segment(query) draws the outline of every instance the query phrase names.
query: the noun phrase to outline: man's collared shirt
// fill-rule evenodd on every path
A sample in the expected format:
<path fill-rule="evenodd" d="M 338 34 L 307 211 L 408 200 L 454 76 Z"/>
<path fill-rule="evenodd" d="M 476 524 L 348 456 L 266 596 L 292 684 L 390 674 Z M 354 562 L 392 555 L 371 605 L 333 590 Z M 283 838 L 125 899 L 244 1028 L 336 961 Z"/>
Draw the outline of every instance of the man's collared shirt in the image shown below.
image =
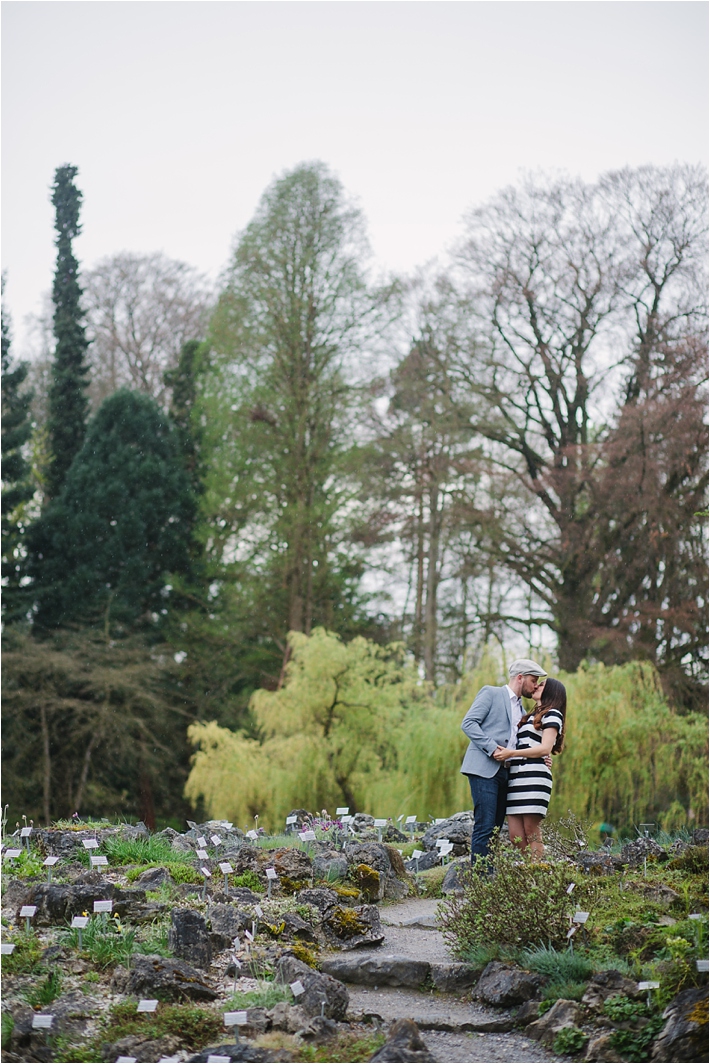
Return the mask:
<path fill-rule="evenodd" d="M 517 743 L 518 724 L 524 713 L 521 698 L 506 684 L 505 686 L 511 700 L 511 708 L 512 724 L 510 736 L 508 744 L 508 749 L 516 749 Z"/>

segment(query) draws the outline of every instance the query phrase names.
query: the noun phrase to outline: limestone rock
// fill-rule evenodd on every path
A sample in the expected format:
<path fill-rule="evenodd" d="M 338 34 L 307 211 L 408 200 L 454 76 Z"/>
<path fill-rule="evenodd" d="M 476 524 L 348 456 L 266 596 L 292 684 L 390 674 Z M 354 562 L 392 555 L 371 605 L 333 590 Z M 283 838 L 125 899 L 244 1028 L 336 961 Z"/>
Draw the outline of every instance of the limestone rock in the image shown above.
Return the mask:
<path fill-rule="evenodd" d="M 272 852 L 271 857 L 273 865 L 279 877 L 284 877 L 297 882 L 311 879 L 313 875 L 313 862 L 307 853 L 294 847 L 285 847 Z"/>
<path fill-rule="evenodd" d="M 168 933 L 168 940 L 170 948 L 175 955 L 201 968 L 205 968 L 210 965 L 212 958 L 212 952 L 205 919 L 202 914 L 192 909 L 174 909 L 171 914 L 171 926 Z"/>
<path fill-rule="evenodd" d="M 161 1059 L 162 1057 L 175 1055 L 181 1047 L 180 1039 L 173 1035 L 167 1035 L 157 1039 L 143 1039 L 138 1035 L 129 1035 L 112 1044 L 104 1043 L 102 1047 L 102 1056 L 105 1061 L 114 1061 L 120 1056 L 128 1056 L 133 1057 L 142 1064 L 150 1064 Z"/>
<path fill-rule="evenodd" d="M 584 1060 L 590 1064 L 612 1064 L 619 1061 L 619 1050 L 614 1047 L 611 1040 L 613 1032 L 605 1030 L 591 1037 L 588 1044 L 586 1053 Z"/>
<path fill-rule="evenodd" d="M 365 842 L 347 841 L 344 846 L 343 851 L 349 866 L 365 865 L 378 871 L 381 876 L 386 876 L 391 870 L 391 862 L 385 846 L 376 842 Z"/>
<path fill-rule="evenodd" d="M 262 1049 L 245 1042 L 240 1042 L 233 1044 L 226 1044 L 205 1048 L 195 1055 L 187 1058 L 190 1064 L 207 1061 L 210 1056 L 226 1057 L 232 1062 L 249 1062 L 249 1064 L 259 1064 L 259 1062 L 290 1061 L 292 1057 L 283 1051 Z"/>
<path fill-rule="evenodd" d="M 188 998 L 195 1000 L 213 1001 L 218 995 L 206 982 L 203 974 L 182 960 L 165 958 L 155 955 L 134 955 L 131 962 L 131 968 L 128 972 L 120 966 L 115 970 L 111 984 L 119 993 L 134 994 L 140 997 L 164 997 L 173 1000 L 181 1000 Z"/>
<path fill-rule="evenodd" d="M 331 1019 L 340 1020 L 345 1018 L 349 1002 L 349 996 L 346 988 L 341 982 L 327 974 L 315 971 L 306 964 L 287 954 L 279 959 L 276 966 L 276 979 L 287 985 L 299 980 L 306 990 L 298 999 L 298 1006 L 309 1016 L 320 1016 L 322 1006 L 324 1009 L 324 1015 Z"/>
<path fill-rule="evenodd" d="M 367 954 L 354 956 L 340 956 L 323 959 L 322 970 L 340 980 L 347 982 L 373 986 L 389 986 L 419 988 L 426 982 L 430 974 L 430 965 L 428 961 L 415 959 L 407 956 L 396 955 Z"/>
<path fill-rule="evenodd" d="M 307 1024 L 296 1032 L 297 1036 L 303 1041 L 314 1044 L 322 1044 L 335 1038 L 338 1032 L 338 1026 L 335 1021 L 324 1016 L 313 1016 L 308 1020 Z"/>
<path fill-rule="evenodd" d="M 509 1007 L 520 1004 L 537 996 L 540 989 L 546 981 L 542 976 L 525 971 L 500 961 L 491 961 L 484 970 L 476 986 L 475 995 L 478 999 L 490 1005 L 501 1007 Z"/>
<path fill-rule="evenodd" d="M 282 914 L 281 919 L 285 926 L 284 932 L 287 938 L 307 942 L 316 942 L 316 936 L 313 927 L 300 916 L 296 913 L 290 912 L 286 912 Z"/>
<path fill-rule="evenodd" d="M 470 859 L 465 858 L 451 863 L 448 867 L 440 888 L 443 895 L 450 894 L 462 894 L 463 888 L 461 881 L 461 873 L 470 870 L 471 866 Z"/>
<path fill-rule="evenodd" d="M 651 1058 L 652 1062 L 695 1062 L 707 1059 L 708 1041 L 708 995 L 707 988 L 693 988 L 680 992 L 669 1004 L 662 1015 L 666 1023 L 653 1044 Z"/>
<path fill-rule="evenodd" d="M 299 1006 L 283 1001 L 277 1003 L 267 1014 L 271 1024 L 272 1028 L 294 1034 L 308 1025 L 309 1018 Z"/>
<path fill-rule="evenodd" d="M 416 859 L 410 858 L 405 864 L 406 871 L 412 874 L 419 872 L 425 871 L 438 865 L 440 861 L 439 853 L 434 849 L 424 852 L 420 858 Z"/>
<path fill-rule="evenodd" d="M 337 905 L 328 909 L 324 915 L 323 928 L 329 936 L 336 939 L 341 949 L 352 950 L 381 944 L 384 939 L 384 933 L 382 932 L 379 911 L 376 905 L 366 905 L 351 907 Z"/>
<path fill-rule="evenodd" d="M 343 879 L 347 875 L 348 867 L 347 859 L 341 854 L 334 850 L 329 850 L 316 854 L 313 860 L 313 873 L 316 878 L 328 880 Z"/>
<path fill-rule="evenodd" d="M 383 830 L 382 837 L 384 842 L 391 843 L 400 843 L 408 841 L 408 837 L 393 824 L 389 823 L 387 827 Z"/>
<path fill-rule="evenodd" d="M 643 992 L 638 992 L 638 983 L 622 975 L 619 971 L 612 969 L 597 973 L 592 977 L 582 998 L 582 1004 L 589 1008 L 597 1010 L 602 1008 L 606 999 L 612 996 L 621 995 L 636 999 L 643 997 Z"/>
<path fill-rule="evenodd" d="M 410 895 L 410 888 L 409 884 L 394 876 L 388 876 L 384 882 L 384 900 L 399 901 Z"/>
<path fill-rule="evenodd" d="M 433 824 L 428 827 L 423 836 L 422 845 L 426 851 L 435 851 L 437 839 L 447 839 L 454 844 L 454 856 L 470 855 L 471 839 L 474 823 L 474 816 L 473 811 L 465 811 L 456 814 L 439 824 Z"/>
<path fill-rule="evenodd" d="M 401 1062 L 434 1062 L 436 1058 L 431 1054 L 422 1039 L 417 1026 L 411 1019 L 399 1019 L 394 1022 L 388 1031 L 387 1042 L 370 1058 L 370 1062 L 390 1062 L 394 1064 Z"/>
<path fill-rule="evenodd" d="M 633 868 L 643 866 L 644 856 L 647 860 L 664 861 L 669 857 L 667 851 L 651 838 L 640 837 L 625 844 L 618 856 L 618 860 L 625 865 Z"/>
<path fill-rule="evenodd" d="M 135 881 L 136 885 L 146 890 L 155 891 L 164 884 L 173 882 L 172 878 L 167 868 L 162 867 L 150 868 L 140 874 Z"/>
<path fill-rule="evenodd" d="M 456 992 L 473 986 L 476 982 L 478 972 L 469 965 L 461 962 L 451 962 L 447 963 L 430 963 L 430 980 L 436 989 L 443 992 Z"/>
<path fill-rule="evenodd" d="M 97 900 L 113 900 L 113 909 L 119 916 L 132 918 L 146 901 L 145 889 L 122 889 L 111 882 L 99 878 L 98 882 L 87 884 L 61 884 L 44 882 L 35 884 L 23 899 L 22 904 L 38 906 L 33 922 L 37 926 L 69 923 L 73 916 L 80 915 L 84 911 L 93 913 L 93 902 Z"/>
<path fill-rule="evenodd" d="M 299 902 L 312 906 L 323 913 L 332 906 L 337 905 L 339 900 L 336 892 L 326 888 L 313 888 L 301 890 L 298 894 L 297 898 Z"/>
<path fill-rule="evenodd" d="M 210 942 L 214 950 L 219 951 L 230 948 L 235 937 L 246 929 L 251 929 L 252 918 L 248 913 L 241 911 L 231 904 L 214 904 L 207 908 L 207 918 L 211 928 L 209 936 Z"/>
<path fill-rule="evenodd" d="M 564 999 L 560 999 L 540 1018 L 528 1026 L 525 1030 L 526 1035 L 533 1039 L 541 1042 L 546 1045 L 551 1045 L 557 1033 L 564 1028 L 575 1027 L 579 1026 L 582 1014 L 581 1010 L 577 1002 Z"/>

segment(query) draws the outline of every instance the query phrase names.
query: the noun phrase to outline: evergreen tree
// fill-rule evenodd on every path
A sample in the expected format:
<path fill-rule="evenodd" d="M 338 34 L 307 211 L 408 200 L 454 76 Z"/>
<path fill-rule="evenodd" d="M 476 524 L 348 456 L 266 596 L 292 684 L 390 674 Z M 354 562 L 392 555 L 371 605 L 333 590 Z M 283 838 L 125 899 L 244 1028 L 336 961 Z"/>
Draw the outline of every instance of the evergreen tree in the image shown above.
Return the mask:
<path fill-rule="evenodd" d="M 153 620 L 166 613 L 170 589 L 166 584 L 168 573 L 188 571 L 190 531 L 194 517 L 194 498 L 181 460 L 176 433 L 153 399 L 124 389 L 107 398 L 89 427 L 85 444 L 73 462 L 60 497 L 48 508 L 30 532 L 31 568 L 37 587 L 37 625 L 48 629 L 71 622 L 134 625 L 141 616 Z"/>
<path fill-rule="evenodd" d="M 53 287 L 55 351 L 52 383 L 50 388 L 48 427 L 52 460 L 48 476 L 48 497 L 55 498 L 59 495 L 73 460 L 81 448 L 85 437 L 88 406 L 87 391 L 88 384 L 87 341 L 85 334 L 81 304 L 82 291 L 78 278 L 79 265 L 73 253 L 72 241 L 81 231 L 79 217 L 82 195 L 73 182 L 78 170 L 73 166 L 67 165 L 56 169 L 52 200 L 55 210 L 57 261 Z"/>
<path fill-rule="evenodd" d="M 1 326 L 2 342 L 2 540 L 2 570 L 3 590 L 2 603 L 3 621 L 7 623 L 22 617 L 25 593 L 21 590 L 23 525 L 17 514 L 18 509 L 32 498 L 34 490 L 30 480 L 30 465 L 23 453 L 23 447 L 30 438 L 32 430 L 29 411 L 32 395 L 30 391 L 21 391 L 28 372 L 28 363 L 12 364 L 10 324 L 3 305 Z"/>

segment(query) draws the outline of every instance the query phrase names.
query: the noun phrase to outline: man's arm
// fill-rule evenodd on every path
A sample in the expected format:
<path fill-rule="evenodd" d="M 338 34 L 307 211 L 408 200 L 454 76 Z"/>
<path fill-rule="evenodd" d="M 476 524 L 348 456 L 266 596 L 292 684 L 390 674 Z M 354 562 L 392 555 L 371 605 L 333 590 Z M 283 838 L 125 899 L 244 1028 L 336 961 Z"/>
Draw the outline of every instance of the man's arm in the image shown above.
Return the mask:
<path fill-rule="evenodd" d="M 483 721 L 487 718 L 496 689 L 490 687 L 481 689 L 463 720 L 461 727 L 464 732 L 472 743 L 488 756 L 492 756 L 499 744 L 484 732 L 482 727 Z"/>

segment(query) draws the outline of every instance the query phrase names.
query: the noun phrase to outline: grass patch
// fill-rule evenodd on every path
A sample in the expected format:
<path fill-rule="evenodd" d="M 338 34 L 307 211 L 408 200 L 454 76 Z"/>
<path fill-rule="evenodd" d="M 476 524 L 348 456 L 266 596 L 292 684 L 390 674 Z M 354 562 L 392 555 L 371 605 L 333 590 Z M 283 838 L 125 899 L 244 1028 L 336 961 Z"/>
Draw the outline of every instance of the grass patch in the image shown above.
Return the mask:
<path fill-rule="evenodd" d="M 520 958 L 521 962 L 526 969 L 547 977 L 553 983 L 565 983 L 570 982 L 583 983 L 592 976 L 594 969 L 593 965 L 587 956 L 579 952 L 559 951 L 549 947 L 539 947 L 535 949 L 529 949 L 523 950 Z"/>
<path fill-rule="evenodd" d="M 548 984 L 544 990 L 545 998 L 541 1005 L 542 1012 L 546 1011 L 558 1000 L 570 1000 L 581 1001 L 587 986 L 587 981 L 565 981 Z"/>
<path fill-rule="evenodd" d="M 131 957 L 134 953 L 170 955 L 167 943 L 167 923 L 160 921 L 154 921 L 147 930 L 143 930 L 139 939 L 137 929 L 125 927 L 117 917 L 105 920 L 99 915 L 90 917 L 89 924 L 82 931 L 82 954 L 90 959 L 98 968 L 106 969 L 119 964 L 128 966 Z M 63 943 L 71 948 L 79 949 L 79 929 L 70 928 L 64 932 Z"/>
<path fill-rule="evenodd" d="M 136 1013 L 136 1001 L 123 1001 L 111 1007 L 108 1018 L 100 1036 L 101 1041 L 115 1041 L 130 1035 L 138 1035 L 146 1039 L 155 1039 L 168 1035 L 178 1036 L 188 1049 L 199 1049 L 213 1041 L 224 1037 L 223 1017 L 221 1013 L 196 1006 L 160 1003 L 153 1014 Z"/>
<path fill-rule="evenodd" d="M 33 974 L 38 970 L 42 948 L 34 932 L 18 931 L 6 941 L 15 942 L 15 949 L 13 953 L 2 957 L 2 974 Z"/>
<path fill-rule="evenodd" d="M 177 865 L 184 865 L 190 862 L 193 855 L 174 850 L 166 840 L 154 837 L 149 837 L 145 839 L 129 839 L 114 837 L 108 837 L 103 844 L 103 849 L 111 865 L 119 866 L 126 865 L 158 866 Z"/>
<path fill-rule="evenodd" d="M 508 948 L 499 943 L 491 942 L 492 943 L 479 945 L 471 948 L 462 955 L 462 959 L 474 968 L 482 970 L 492 961 L 497 960 L 512 962 L 517 962 L 519 957 L 519 950 Z"/>
<path fill-rule="evenodd" d="M 34 1008 L 39 1008 L 50 1005 L 62 992 L 62 980 L 59 971 L 54 970 L 28 990 L 24 994 L 26 1001 Z"/>
<path fill-rule="evenodd" d="M 293 995 L 289 988 L 281 984 L 264 980 L 256 990 L 235 993 L 229 1000 L 228 1005 L 229 1009 L 240 1010 L 257 1007 L 270 1008 L 283 1001 L 290 1003 L 294 1001 Z"/>
<path fill-rule="evenodd" d="M 305 1064 L 358 1064 L 369 1060 L 374 1054 L 385 1042 L 385 1036 L 378 1032 L 371 1035 L 360 1035 L 354 1034 L 344 1035 L 324 1046 L 303 1045 L 296 1060 Z"/>
<path fill-rule="evenodd" d="M 145 866 L 139 866 L 127 869 L 126 876 L 129 883 L 135 882 L 142 874 L 151 868 L 165 867 L 176 884 L 191 884 L 202 885 L 203 879 L 197 869 L 187 862 L 189 855 L 185 855 L 187 860 L 176 860 L 174 851 L 170 850 L 171 855 L 170 859 L 156 863 L 152 862 Z"/>
<path fill-rule="evenodd" d="M 232 876 L 232 886 L 237 887 L 246 888 L 251 890 L 256 893 L 264 893 L 265 889 L 261 882 L 257 873 L 250 869 L 246 869 L 242 874 Z"/>
<path fill-rule="evenodd" d="M 437 866 L 417 874 L 417 882 L 421 894 L 426 897 L 433 897 L 437 898 L 441 897 L 441 887 L 449 866 Z"/>
<path fill-rule="evenodd" d="M 2 1011 L 2 1032 L 1 1041 L 2 1049 L 4 1050 L 8 1048 L 10 1043 L 12 1033 L 14 1029 L 14 1020 L 12 1015 L 10 1012 Z"/>

